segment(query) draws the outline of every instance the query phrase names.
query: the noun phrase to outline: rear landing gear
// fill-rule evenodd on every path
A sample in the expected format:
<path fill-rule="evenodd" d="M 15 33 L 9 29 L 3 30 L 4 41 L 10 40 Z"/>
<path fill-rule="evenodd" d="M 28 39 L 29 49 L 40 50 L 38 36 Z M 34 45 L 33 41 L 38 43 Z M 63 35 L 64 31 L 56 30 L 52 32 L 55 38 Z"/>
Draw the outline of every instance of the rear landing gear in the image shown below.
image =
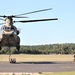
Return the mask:
<path fill-rule="evenodd" d="M 20 39 L 18 35 L 17 37 L 17 44 L 16 48 L 18 51 L 19 53 L 20 47 Z"/>
<path fill-rule="evenodd" d="M 0 45 L 0 51 L 2 49 Z"/>
<path fill-rule="evenodd" d="M 1 40 L 0 43 L 0 51 L 2 49 L 1 44 Z"/>
<path fill-rule="evenodd" d="M 18 50 L 18 53 L 20 49 L 20 45 L 15 48 Z"/>

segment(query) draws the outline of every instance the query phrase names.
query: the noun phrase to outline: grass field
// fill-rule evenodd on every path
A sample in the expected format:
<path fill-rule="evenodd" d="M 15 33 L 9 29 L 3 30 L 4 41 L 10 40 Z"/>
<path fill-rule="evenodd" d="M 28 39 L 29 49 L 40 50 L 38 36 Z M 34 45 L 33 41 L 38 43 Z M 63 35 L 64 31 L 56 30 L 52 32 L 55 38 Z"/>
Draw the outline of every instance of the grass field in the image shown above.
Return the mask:
<path fill-rule="evenodd" d="M 75 72 L 45 72 L 40 75 L 75 75 Z"/>
<path fill-rule="evenodd" d="M 71 72 L 48 72 L 36 73 L 0 73 L 0 75 L 75 75 L 75 71 Z"/>
<path fill-rule="evenodd" d="M 35 55 L 21 54 L 15 54 L 17 55 L 12 55 L 11 58 L 16 58 L 16 61 L 19 62 L 33 61 L 37 62 L 35 61 L 41 61 L 39 62 L 44 61 L 73 61 L 74 60 L 73 55 Z M 9 55 L 0 55 L 0 61 L 9 61 Z"/>
<path fill-rule="evenodd" d="M 12 55 L 11 58 L 16 58 L 16 61 L 19 62 L 25 62 L 29 61 L 30 62 L 36 62 L 36 61 L 40 62 L 45 61 L 43 62 L 48 61 L 48 62 L 51 61 L 73 61 L 74 60 L 73 55 L 36 55 L 22 54 L 15 54 L 17 55 Z M 40 74 L 38 75 L 75 75 L 75 72 L 44 72 Z M 0 62 L 3 61 L 9 61 L 9 55 L 0 55 Z M 0 74 L 3 75 L 5 74 Z M 19 74 L 22 75 L 24 74 Z M 8 73 L 8 75 L 9 75 L 9 74 Z M 16 75 L 16 74 L 15 73 L 15 75 Z M 26 74 L 25 73 L 25 75 L 26 75 Z"/>

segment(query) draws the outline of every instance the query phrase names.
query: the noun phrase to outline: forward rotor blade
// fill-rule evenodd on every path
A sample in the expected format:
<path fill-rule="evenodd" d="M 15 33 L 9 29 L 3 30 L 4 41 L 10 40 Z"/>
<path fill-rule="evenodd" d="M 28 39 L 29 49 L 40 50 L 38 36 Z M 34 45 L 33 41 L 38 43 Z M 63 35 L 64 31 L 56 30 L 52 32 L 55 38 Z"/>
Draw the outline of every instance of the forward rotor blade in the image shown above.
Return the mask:
<path fill-rule="evenodd" d="M 50 9 L 45 9 L 34 11 L 26 13 L 15 15 L 16 16 L 25 15 L 35 13 L 45 11 L 52 10 L 52 8 L 48 8 Z"/>
<path fill-rule="evenodd" d="M 46 21 L 58 20 L 58 18 L 53 18 L 51 19 L 44 19 L 32 20 L 20 21 L 14 21 L 14 23 L 17 22 L 27 23 L 28 22 L 35 22 Z"/>
<path fill-rule="evenodd" d="M 0 23 L 0 25 L 6 24 L 4 23 Z"/>
<path fill-rule="evenodd" d="M 4 19 L 0 18 L 0 20 L 6 21 Z"/>

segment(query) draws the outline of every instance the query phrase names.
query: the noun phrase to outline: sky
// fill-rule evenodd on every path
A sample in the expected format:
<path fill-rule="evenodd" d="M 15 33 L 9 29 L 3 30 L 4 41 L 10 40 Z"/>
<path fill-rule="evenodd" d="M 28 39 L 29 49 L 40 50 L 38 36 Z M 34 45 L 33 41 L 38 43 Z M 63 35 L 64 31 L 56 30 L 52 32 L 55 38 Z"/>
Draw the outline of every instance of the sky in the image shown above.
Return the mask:
<path fill-rule="evenodd" d="M 59 43 L 57 44 L 68 43 L 75 43 L 75 0 L 1 0 L 0 3 L 0 15 L 15 15 L 29 12 L 39 10 L 48 8 L 52 8 L 52 10 L 40 12 L 27 15 L 24 15 L 29 18 L 15 19 L 15 18 L 13 19 L 17 21 L 20 20 L 24 20 L 37 19 L 52 18 L 58 18 L 58 20 L 54 21 L 37 22 L 35 23 L 16 23 L 14 24 L 16 27 L 21 29 L 21 33 L 19 34 L 21 41 L 21 45 L 38 45 L 51 44 L 55 44 Z M 0 20 L 0 23 L 2 23 L 4 22 Z M 2 26 L 1 24 L 0 28 Z"/>

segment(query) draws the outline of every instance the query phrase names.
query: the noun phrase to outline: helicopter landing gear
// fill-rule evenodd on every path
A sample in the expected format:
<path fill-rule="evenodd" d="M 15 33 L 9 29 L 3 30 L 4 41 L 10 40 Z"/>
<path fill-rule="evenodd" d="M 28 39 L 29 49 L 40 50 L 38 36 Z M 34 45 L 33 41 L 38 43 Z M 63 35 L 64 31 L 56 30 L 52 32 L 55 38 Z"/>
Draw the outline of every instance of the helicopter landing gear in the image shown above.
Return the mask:
<path fill-rule="evenodd" d="M 16 48 L 18 51 L 19 53 L 20 47 L 20 38 L 21 37 L 17 36 L 17 43 Z"/>
<path fill-rule="evenodd" d="M 12 58 L 8 61 L 11 63 L 16 63 L 16 59 L 14 58 Z"/>
<path fill-rule="evenodd" d="M 11 51 L 9 46 L 9 63 L 16 63 L 16 59 L 15 58 L 11 58 Z"/>
<path fill-rule="evenodd" d="M 2 49 L 1 44 L 1 40 L 0 43 L 0 51 Z"/>
<path fill-rule="evenodd" d="M 18 51 L 19 53 L 20 47 L 21 46 L 17 46 L 16 48 Z"/>
<path fill-rule="evenodd" d="M 0 51 L 2 49 L 0 45 Z"/>

